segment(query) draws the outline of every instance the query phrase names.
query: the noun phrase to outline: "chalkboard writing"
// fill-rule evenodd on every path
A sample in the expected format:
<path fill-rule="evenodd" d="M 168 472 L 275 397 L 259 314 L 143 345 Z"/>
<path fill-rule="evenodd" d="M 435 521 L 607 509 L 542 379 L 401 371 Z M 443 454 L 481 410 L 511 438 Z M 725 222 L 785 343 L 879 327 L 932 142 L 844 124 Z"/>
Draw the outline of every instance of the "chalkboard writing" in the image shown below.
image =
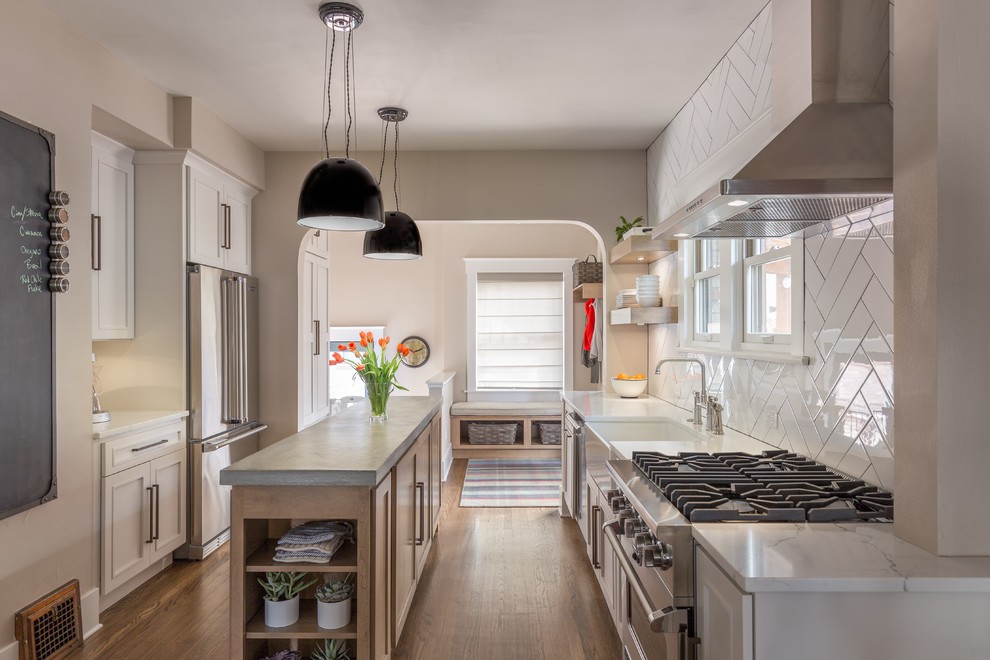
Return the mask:
<path fill-rule="evenodd" d="M 53 186 L 54 135 L 0 112 L 0 420 L 0 519 L 53 499 L 56 495 L 53 352 L 54 309 L 53 298 L 48 286 L 50 253 L 49 193 Z"/>

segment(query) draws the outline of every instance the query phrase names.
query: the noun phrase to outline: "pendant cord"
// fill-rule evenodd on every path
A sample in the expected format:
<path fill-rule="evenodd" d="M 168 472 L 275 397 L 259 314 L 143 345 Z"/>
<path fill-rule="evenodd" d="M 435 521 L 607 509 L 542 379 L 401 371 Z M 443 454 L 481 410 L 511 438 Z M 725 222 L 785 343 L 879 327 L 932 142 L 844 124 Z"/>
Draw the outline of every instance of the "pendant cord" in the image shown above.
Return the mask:
<path fill-rule="evenodd" d="M 328 28 L 332 35 L 332 41 L 329 50 L 329 66 L 327 67 L 327 57 L 325 52 L 325 67 L 328 71 L 327 75 L 326 96 L 326 116 L 323 128 L 323 138 L 325 158 L 329 158 L 328 128 L 331 120 L 332 110 L 332 81 L 333 63 L 336 41 L 336 31 Z"/>
<path fill-rule="evenodd" d="M 394 173 L 393 186 L 396 208 L 397 213 L 399 209 L 398 177 L 399 133 L 399 122 L 395 122 L 394 135 Z"/>
<path fill-rule="evenodd" d="M 390 122 L 384 121 L 383 141 L 382 152 L 379 175 L 378 176 L 378 185 L 380 186 L 382 182 L 387 148 L 387 142 L 389 126 Z"/>
<path fill-rule="evenodd" d="M 355 151 L 358 152 L 358 122 L 356 84 L 356 58 L 352 39 L 354 33 L 353 30 L 348 34 L 351 38 L 348 42 L 350 50 L 351 83 L 352 91 L 352 112 L 354 131 L 354 143 Z"/>
<path fill-rule="evenodd" d="M 352 124 L 352 110 L 351 105 L 352 101 L 351 88 L 351 70 L 352 32 L 348 32 L 345 48 L 345 93 L 346 115 L 345 144 L 345 158 L 349 158 L 351 128 Z"/>

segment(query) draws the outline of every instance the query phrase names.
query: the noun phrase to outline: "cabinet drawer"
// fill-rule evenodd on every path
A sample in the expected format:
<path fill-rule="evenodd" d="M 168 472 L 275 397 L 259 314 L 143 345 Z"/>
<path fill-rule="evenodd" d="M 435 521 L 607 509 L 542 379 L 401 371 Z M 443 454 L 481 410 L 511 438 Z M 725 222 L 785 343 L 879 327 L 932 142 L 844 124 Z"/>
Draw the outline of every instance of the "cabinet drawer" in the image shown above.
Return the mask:
<path fill-rule="evenodd" d="M 102 445 L 102 475 L 107 476 L 183 448 L 185 443 L 185 425 L 183 420 L 154 428 L 122 436 L 106 442 Z"/>

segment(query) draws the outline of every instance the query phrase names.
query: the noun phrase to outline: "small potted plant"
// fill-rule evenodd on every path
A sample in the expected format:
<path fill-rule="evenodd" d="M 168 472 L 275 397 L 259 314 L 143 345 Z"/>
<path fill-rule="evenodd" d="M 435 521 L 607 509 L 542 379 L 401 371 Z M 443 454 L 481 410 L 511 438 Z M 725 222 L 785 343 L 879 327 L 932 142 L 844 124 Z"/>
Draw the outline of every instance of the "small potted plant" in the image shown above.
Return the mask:
<path fill-rule="evenodd" d="M 306 582 L 307 573 L 299 572 L 266 572 L 265 579 L 257 579 L 265 592 L 264 598 L 265 604 L 265 626 L 276 628 L 289 626 L 297 622 L 299 617 L 299 595 L 302 591 L 316 583 L 316 579 Z"/>
<path fill-rule="evenodd" d="M 299 651 L 289 650 L 280 650 L 265 657 L 264 660 L 302 660 L 302 656 Z"/>
<path fill-rule="evenodd" d="M 347 649 L 346 642 L 329 639 L 325 639 L 322 646 L 317 646 L 310 656 L 311 660 L 350 660 Z"/>
<path fill-rule="evenodd" d="M 620 223 L 615 227 L 616 241 L 620 242 L 625 238 L 627 234 L 630 236 L 638 232 L 633 232 L 633 230 L 638 228 L 643 219 L 642 215 L 630 222 L 623 216 L 619 216 Z"/>
<path fill-rule="evenodd" d="M 352 574 L 348 574 L 343 580 L 326 582 L 316 590 L 318 626 L 325 629 L 340 629 L 349 623 L 351 615 L 351 600 L 354 590 L 354 585 L 352 581 Z"/>

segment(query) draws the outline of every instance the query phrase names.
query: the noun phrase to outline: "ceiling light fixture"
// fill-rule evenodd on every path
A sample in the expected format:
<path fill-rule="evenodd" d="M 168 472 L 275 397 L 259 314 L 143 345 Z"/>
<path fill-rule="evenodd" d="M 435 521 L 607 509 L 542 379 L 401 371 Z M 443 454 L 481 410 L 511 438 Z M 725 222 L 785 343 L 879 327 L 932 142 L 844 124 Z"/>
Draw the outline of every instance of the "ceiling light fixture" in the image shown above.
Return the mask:
<path fill-rule="evenodd" d="M 728 202 L 728 206 L 737 207 L 745 206 L 749 203 L 748 202 L 743 200 L 735 200 Z"/>
<path fill-rule="evenodd" d="M 689 234 L 685 233 L 678 233 L 673 235 L 676 238 L 685 238 L 689 237 Z"/>
<path fill-rule="evenodd" d="M 333 2 L 320 5 L 319 16 L 328 29 L 325 63 L 326 76 L 326 116 L 323 125 L 324 158 L 307 175 L 302 185 L 298 203 L 297 224 L 316 229 L 350 231 L 368 231 L 383 228 L 383 204 L 381 192 L 371 172 L 359 162 L 349 158 L 351 130 L 355 111 L 353 33 L 362 23 L 365 14 L 358 8 L 348 3 Z M 336 49 L 337 32 L 345 33 L 344 45 L 345 67 L 345 154 L 344 158 L 330 156 L 328 133 L 332 112 L 332 86 L 333 62 Z"/>
<path fill-rule="evenodd" d="M 384 260 L 408 260 L 422 258 L 422 243 L 418 227 L 411 217 L 399 210 L 398 177 L 399 123 L 408 117 L 408 113 L 405 109 L 396 107 L 383 107 L 378 110 L 378 115 L 384 122 L 384 134 L 381 165 L 378 182 L 381 186 L 386 156 L 389 127 L 394 125 L 393 189 L 395 197 L 395 211 L 386 213 L 384 229 L 366 232 L 363 251 L 365 257 Z"/>

